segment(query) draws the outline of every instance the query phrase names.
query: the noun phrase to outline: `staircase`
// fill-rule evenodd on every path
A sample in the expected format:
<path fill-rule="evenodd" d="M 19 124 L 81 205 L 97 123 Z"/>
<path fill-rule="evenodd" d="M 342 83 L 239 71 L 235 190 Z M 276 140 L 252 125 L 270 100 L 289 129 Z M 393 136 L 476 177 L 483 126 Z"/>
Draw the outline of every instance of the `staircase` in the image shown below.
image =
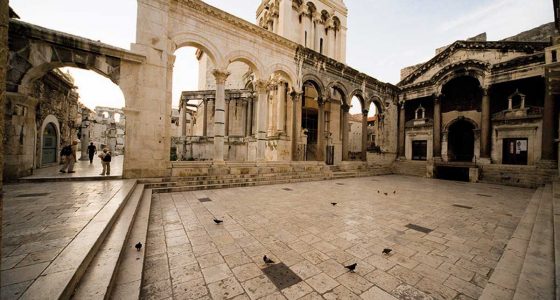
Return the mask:
<path fill-rule="evenodd" d="M 139 207 L 144 208 L 141 212 L 146 216 L 145 222 L 147 227 L 147 219 L 151 194 L 144 191 L 144 185 L 138 184 L 136 180 L 128 180 L 123 186 L 92 219 L 83 229 L 30 286 L 19 299 L 93 299 L 110 298 L 112 288 L 118 280 L 117 271 L 122 261 L 121 270 L 125 265 L 128 251 L 132 241 L 127 241 L 135 220 Z M 146 228 L 144 232 L 144 239 L 135 236 L 134 240 L 145 241 Z M 148 206 L 148 212 L 145 209 L 146 202 Z M 140 262 L 140 273 L 142 264 Z"/>
<path fill-rule="evenodd" d="M 396 160 L 392 166 L 393 170 L 392 170 L 394 174 L 406 175 L 423 177 L 427 177 L 427 165 L 425 161 L 414 161 L 406 160 L 400 161 Z"/>
<path fill-rule="evenodd" d="M 538 188 L 535 192 L 506 248 L 484 290 L 480 299 L 554 299 L 560 294 L 556 290 L 559 286 L 560 272 L 559 265 L 554 264 L 560 257 L 560 197 L 560 182 L 555 182 Z"/>

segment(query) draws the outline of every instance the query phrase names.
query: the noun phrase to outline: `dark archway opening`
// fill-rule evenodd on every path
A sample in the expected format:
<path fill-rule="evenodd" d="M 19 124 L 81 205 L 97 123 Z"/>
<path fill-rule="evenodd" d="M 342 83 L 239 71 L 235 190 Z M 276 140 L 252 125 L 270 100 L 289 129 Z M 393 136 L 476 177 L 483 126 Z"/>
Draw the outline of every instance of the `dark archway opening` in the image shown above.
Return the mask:
<path fill-rule="evenodd" d="M 56 129 L 53 123 L 46 124 L 43 134 L 42 153 L 42 158 L 41 165 L 43 166 L 51 164 L 56 162 L 57 157 L 57 153 L 58 137 Z"/>
<path fill-rule="evenodd" d="M 471 162 L 473 158 L 474 154 L 474 126 L 469 122 L 465 120 L 458 120 L 449 127 L 448 140 L 448 156 L 450 161 Z"/>
<path fill-rule="evenodd" d="M 317 154 L 319 118 L 319 105 L 318 101 L 319 97 L 319 90 L 314 82 L 309 81 L 304 84 L 304 93 L 302 99 L 302 122 L 301 126 L 307 136 L 307 140 L 305 152 L 305 160 L 310 161 L 318 160 Z"/>

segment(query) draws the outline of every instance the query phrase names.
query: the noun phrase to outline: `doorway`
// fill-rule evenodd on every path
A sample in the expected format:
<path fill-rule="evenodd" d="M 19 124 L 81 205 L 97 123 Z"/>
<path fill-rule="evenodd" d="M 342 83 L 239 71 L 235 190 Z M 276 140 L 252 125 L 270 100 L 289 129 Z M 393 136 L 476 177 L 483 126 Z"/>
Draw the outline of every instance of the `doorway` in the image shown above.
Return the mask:
<path fill-rule="evenodd" d="M 57 134 L 56 129 L 53 123 L 48 123 L 45 128 L 43 132 L 42 156 L 41 165 L 43 166 L 54 163 L 56 162 L 57 154 Z"/>
<path fill-rule="evenodd" d="M 465 120 L 458 120 L 449 127 L 448 140 L 448 155 L 450 161 L 470 162 L 473 160 L 474 152 L 474 126 L 469 122 Z"/>

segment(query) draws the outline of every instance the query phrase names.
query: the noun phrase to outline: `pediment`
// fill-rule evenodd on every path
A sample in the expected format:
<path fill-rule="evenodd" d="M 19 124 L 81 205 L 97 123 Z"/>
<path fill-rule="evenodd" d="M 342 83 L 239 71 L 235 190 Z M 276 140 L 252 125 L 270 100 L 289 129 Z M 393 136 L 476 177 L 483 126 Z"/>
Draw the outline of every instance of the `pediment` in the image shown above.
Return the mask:
<path fill-rule="evenodd" d="M 457 41 L 435 56 L 427 62 L 421 65 L 398 84 L 401 87 L 407 87 L 429 82 L 433 83 L 450 72 L 461 70 L 476 70 L 483 73 L 491 71 L 494 66 L 503 64 L 506 62 L 515 60 L 521 61 L 523 57 L 533 57 L 538 53 L 542 53 L 549 43 L 533 42 L 485 42 Z"/>

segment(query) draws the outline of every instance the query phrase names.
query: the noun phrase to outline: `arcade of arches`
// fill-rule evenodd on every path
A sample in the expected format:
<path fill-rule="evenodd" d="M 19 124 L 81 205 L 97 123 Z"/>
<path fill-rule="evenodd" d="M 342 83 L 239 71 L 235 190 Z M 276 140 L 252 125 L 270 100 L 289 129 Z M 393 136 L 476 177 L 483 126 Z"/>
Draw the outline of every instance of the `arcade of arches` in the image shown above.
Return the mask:
<path fill-rule="evenodd" d="M 93 70 L 118 84 L 125 97 L 127 143 L 124 167 L 124 177 L 183 176 L 211 169 L 231 171 L 231 162 L 264 165 L 271 162 L 290 164 L 293 160 L 313 166 L 379 166 L 388 172 L 405 169 L 422 176 L 437 176 L 438 168 L 459 167 L 471 169 L 471 180 L 478 180 L 485 171 L 505 165 L 519 164 L 554 170 L 557 156 L 554 140 L 558 133 L 558 106 L 553 105 L 559 89 L 555 85 L 559 73 L 551 54 L 557 47 L 545 42 L 512 43 L 508 42 L 458 41 L 441 51 L 428 62 L 403 70 L 402 80 L 397 86 L 382 82 L 345 65 L 347 10 L 342 1 L 313 1 L 267 0 L 258 8 L 258 26 L 242 20 L 197 0 L 161 1 L 155 7 L 149 0 L 138 0 L 137 39 L 130 51 L 39 27 L 14 19 L 10 20 L 10 38 L 21 42 L 11 43 L 7 89 L 9 99 L 32 99 L 31 87 L 33 82 L 54 68 L 70 66 Z M 204 57 L 205 90 L 182 92 L 180 108 L 180 137 L 171 137 L 171 82 L 176 49 L 189 46 L 197 48 L 199 57 Z M 349 108 L 354 97 L 360 99 L 362 110 L 360 162 L 349 162 Z M 43 153 L 46 162 L 51 160 L 53 125 L 46 124 L 43 147 L 27 151 Z M 244 63 L 249 71 L 238 76 L 227 68 L 238 61 Z M 176 149 L 180 162 L 170 161 L 170 148 Z M 376 107 L 377 116 L 368 121 L 368 110 Z M 230 81 L 239 83 L 235 89 L 225 87 Z M 368 136 L 375 137 L 369 144 Z"/>

